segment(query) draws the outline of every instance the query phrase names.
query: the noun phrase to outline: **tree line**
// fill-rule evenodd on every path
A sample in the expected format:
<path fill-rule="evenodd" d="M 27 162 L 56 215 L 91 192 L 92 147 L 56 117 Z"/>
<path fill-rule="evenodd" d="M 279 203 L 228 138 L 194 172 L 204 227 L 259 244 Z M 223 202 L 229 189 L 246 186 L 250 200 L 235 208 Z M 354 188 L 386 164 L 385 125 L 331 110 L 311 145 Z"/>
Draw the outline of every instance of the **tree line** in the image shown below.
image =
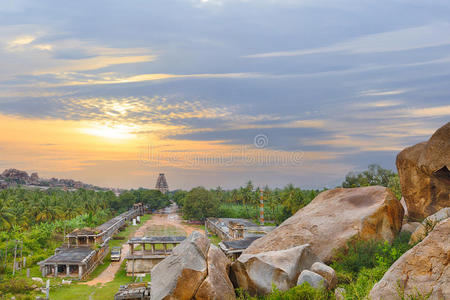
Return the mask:
<path fill-rule="evenodd" d="M 159 191 L 140 189 L 123 192 L 120 196 L 116 196 L 112 191 L 98 191 L 81 189 L 74 191 L 66 191 L 59 189 L 40 190 L 36 189 L 26 189 L 22 187 L 16 187 L 0 190 L 0 281 L 2 274 L 10 273 L 13 251 L 17 240 L 21 241 L 23 255 L 28 257 L 28 261 L 32 264 L 42 260 L 51 255 L 56 247 L 60 245 L 64 238 L 65 233 L 69 232 L 76 228 L 93 227 L 100 225 L 118 214 L 131 208 L 134 203 L 142 202 L 152 209 L 157 209 L 168 206 L 170 202 L 167 195 L 162 195 Z"/>
<path fill-rule="evenodd" d="M 107 216 L 112 216 L 128 209 L 135 203 L 141 202 L 148 205 L 152 209 L 158 209 L 167 206 L 169 203 L 168 197 L 155 190 L 148 190 L 142 189 L 127 191 L 123 192 L 120 196 L 116 196 L 112 191 L 99 191 L 80 189 L 73 191 L 66 191 L 59 189 L 37 190 L 39 189 L 26 189 L 19 187 L 0 190 L 0 230 L 9 230 L 15 226 L 23 229 L 27 229 L 34 225 L 45 222 L 51 222 L 59 220 L 70 220 L 81 214 L 93 215 L 103 214 Z"/>
<path fill-rule="evenodd" d="M 248 181 L 245 185 L 235 189 L 229 190 L 225 190 L 219 186 L 214 189 L 206 189 L 203 187 L 198 187 L 194 188 L 189 191 L 179 190 L 173 192 L 172 198 L 181 208 L 182 214 L 185 219 L 204 221 L 207 217 L 219 217 L 242 218 L 252 219 L 257 222 L 259 218 L 260 187 L 254 186 L 253 181 Z M 284 188 L 276 188 L 272 189 L 267 186 L 263 187 L 263 197 L 265 208 L 265 219 L 276 224 L 279 224 L 303 207 L 310 203 L 318 194 L 327 189 L 302 189 L 291 184 L 287 184 Z M 401 196 L 401 192 L 398 174 L 392 171 L 375 164 L 370 164 L 367 170 L 360 172 L 349 172 L 340 187 L 349 188 L 377 185 L 389 187 L 400 201 Z"/>
<path fill-rule="evenodd" d="M 245 185 L 235 189 L 229 190 L 225 190 L 219 186 L 218 188 L 208 190 L 202 187 L 196 187 L 189 191 L 177 190 L 173 195 L 173 200 L 181 207 L 183 218 L 203 221 L 208 217 L 248 218 L 257 221 L 259 217 L 260 187 L 255 187 L 252 181 L 248 181 Z M 278 188 L 272 189 L 267 186 L 263 187 L 263 199 L 265 206 L 265 219 L 271 222 L 278 224 L 293 214 L 299 209 L 311 202 L 322 190 L 306 189 L 302 189 L 291 184 L 289 184 L 283 188 Z"/>

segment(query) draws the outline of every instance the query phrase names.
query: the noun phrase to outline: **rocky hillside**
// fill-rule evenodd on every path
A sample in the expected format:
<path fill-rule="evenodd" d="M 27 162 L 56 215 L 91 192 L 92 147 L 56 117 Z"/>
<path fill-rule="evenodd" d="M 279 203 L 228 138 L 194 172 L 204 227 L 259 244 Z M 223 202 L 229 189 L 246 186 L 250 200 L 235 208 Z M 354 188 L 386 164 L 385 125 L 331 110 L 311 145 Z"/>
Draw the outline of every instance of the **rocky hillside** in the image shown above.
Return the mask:
<path fill-rule="evenodd" d="M 21 185 L 27 186 L 46 187 L 55 187 L 69 189 L 78 189 L 80 188 L 98 190 L 107 190 L 107 188 L 103 188 L 71 179 L 60 179 L 56 178 L 46 179 L 39 177 L 38 173 L 31 173 L 30 175 L 25 171 L 20 170 L 12 168 L 3 171 L 0 175 L 0 188 L 5 188 L 10 186 Z"/>

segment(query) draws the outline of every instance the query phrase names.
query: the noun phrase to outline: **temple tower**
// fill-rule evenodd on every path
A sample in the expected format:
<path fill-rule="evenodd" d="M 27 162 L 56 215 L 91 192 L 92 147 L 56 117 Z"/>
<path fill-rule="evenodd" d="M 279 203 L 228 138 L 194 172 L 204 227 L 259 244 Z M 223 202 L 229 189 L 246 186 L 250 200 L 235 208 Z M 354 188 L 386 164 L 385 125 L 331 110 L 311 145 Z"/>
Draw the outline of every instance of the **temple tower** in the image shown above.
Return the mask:
<path fill-rule="evenodd" d="M 168 187 L 169 189 L 164 173 L 160 173 L 157 180 L 155 188 L 159 190 L 162 194 L 166 194 L 164 193 L 168 192 Z"/>

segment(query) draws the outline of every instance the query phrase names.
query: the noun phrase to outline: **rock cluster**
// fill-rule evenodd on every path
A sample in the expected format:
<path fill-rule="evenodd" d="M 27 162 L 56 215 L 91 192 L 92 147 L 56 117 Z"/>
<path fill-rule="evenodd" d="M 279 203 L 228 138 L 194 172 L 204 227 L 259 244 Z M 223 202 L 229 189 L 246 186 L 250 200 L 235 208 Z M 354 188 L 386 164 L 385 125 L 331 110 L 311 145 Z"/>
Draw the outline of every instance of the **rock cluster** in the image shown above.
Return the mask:
<path fill-rule="evenodd" d="M 6 169 L 1 175 L 3 178 L 11 180 L 19 181 L 19 183 L 24 183 L 28 182 L 30 178 L 27 172 L 19 170 L 13 168 L 11 169 Z"/>
<path fill-rule="evenodd" d="M 250 293 L 254 295 L 269 294 L 272 290 L 272 283 L 280 290 L 288 290 L 296 285 L 298 277 L 303 270 L 310 269 L 314 263 L 320 261 L 318 257 L 312 252 L 310 246 L 307 244 L 288 249 L 275 251 L 269 251 L 256 254 L 242 254 L 232 266 L 232 273 L 237 285 Z"/>
<path fill-rule="evenodd" d="M 337 282 L 335 271 L 330 267 L 322 263 L 318 257 L 313 253 L 309 245 L 303 245 L 283 250 L 263 252 L 256 254 L 243 254 L 232 264 L 232 276 L 237 286 L 245 290 L 253 295 L 263 295 L 268 294 L 273 291 L 273 284 L 278 290 L 285 291 L 295 286 L 306 282 L 315 287 L 319 287 L 322 285 L 331 289 L 335 287 Z"/>
<path fill-rule="evenodd" d="M 345 246 L 348 240 L 357 236 L 362 239 L 390 240 L 394 239 L 401 229 L 404 210 L 400 203 L 389 189 L 379 186 L 356 188 L 339 188 L 322 192 L 308 205 L 300 210 L 274 230 L 265 236 L 256 240 L 242 254 L 252 254 L 290 248 L 306 244 L 310 244 L 312 251 L 323 261 L 328 261 L 333 257 L 335 249 Z"/>
<path fill-rule="evenodd" d="M 230 262 L 222 252 L 216 247 L 203 235 L 195 231 L 174 249 L 171 255 L 166 258 L 154 267 L 151 272 L 152 281 L 151 300 L 168 299 L 215 299 L 226 300 L 235 299 L 234 289 L 229 277 Z"/>
<path fill-rule="evenodd" d="M 402 191 L 408 210 L 408 214 L 411 219 L 420 221 L 443 208 L 450 207 L 450 122 L 435 132 L 427 142 L 420 143 L 405 149 L 398 154 L 396 163 L 399 174 Z"/>

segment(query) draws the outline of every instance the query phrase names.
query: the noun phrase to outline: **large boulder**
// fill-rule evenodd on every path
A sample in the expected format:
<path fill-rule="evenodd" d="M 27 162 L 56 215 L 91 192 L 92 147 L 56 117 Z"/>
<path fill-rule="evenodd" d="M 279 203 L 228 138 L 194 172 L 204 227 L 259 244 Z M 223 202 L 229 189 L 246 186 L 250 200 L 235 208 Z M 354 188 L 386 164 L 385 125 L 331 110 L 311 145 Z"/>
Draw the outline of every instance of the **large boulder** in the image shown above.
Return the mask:
<path fill-rule="evenodd" d="M 151 296 L 151 300 L 168 299 L 190 299 L 194 297 L 195 293 L 206 277 L 208 272 L 206 260 L 210 244 L 209 240 L 203 235 L 195 231 L 181 243 L 173 249 L 173 253 L 155 266 L 151 272 L 152 283 Z"/>
<path fill-rule="evenodd" d="M 408 210 L 408 214 L 410 219 L 423 221 L 421 220 L 445 207 L 450 207 L 450 122 L 435 132 L 427 142 L 420 143 L 405 149 L 398 154 L 396 163 L 399 174 L 402 191 Z"/>
<path fill-rule="evenodd" d="M 419 224 L 413 232 L 410 239 L 410 244 L 413 245 L 419 242 L 425 238 L 430 231 L 432 231 L 436 224 L 450 217 L 450 207 L 448 207 L 440 210 L 434 214 L 427 217 L 423 222 Z"/>
<path fill-rule="evenodd" d="M 271 251 L 255 254 L 242 254 L 232 266 L 232 271 L 237 285 L 251 294 L 256 295 L 263 295 L 272 292 L 272 283 L 280 290 L 288 290 L 296 285 L 298 277 L 302 271 L 310 268 L 316 262 L 321 260 L 311 251 L 310 246 L 306 244 L 288 249 L 276 251 Z"/>
<path fill-rule="evenodd" d="M 371 300 L 386 299 L 405 299 L 409 296 L 418 296 L 419 293 L 423 296 L 430 294 L 430 300 L 435 299 L 450 299 L 450 217 L 437 225 L 431 233 L 421 242 L 401 256 L 390 268 L 383 277 L 373 288 L 370 293 Z"/>
<path fill-rule="evenodd" d="M 190 299 L 205 299 L 230 300 L 235 299 L 234 289 L 228 276 L 230 268 L 230 262 L 226 256 L 203 235 L 195 231 L 173 250 L 172 254 L 163 260 L 154 267 L 151 272 L 152 283 L 151 294 L 151 300 L 167 299 L 187 300 Z"/>
<path fill-rule="evenodd" d="M 229 278 L 229 273 L 231 264 L 229 260 L 225 255 L 218 247 L 211 245 L 209 249 L 207 259 L 208 275 L 199 288 L 195 296 L 195 300 L 206 300 L 210 299 L 223 300 L 232 300 L 236 298 L 233 286 Z"/>
<path fill-rule="evenodd" d="M 310 244 L 313 252 L 323 261 L 328 261 L 332 258 L 335 249 L 345 246 L 348 240 L 358 236 L 362 239 L 393 240 L 400 230 L 404 213 L 403 207 L 390 190 L 380 186 L 356 188 L 339 188 L 322 192 L 308 205 L 300 210 L 274 230 L 263 237 L 256 240 L 242 254 L 253 254 L 275 250 L 286 249 L 305 244 Z"/>

